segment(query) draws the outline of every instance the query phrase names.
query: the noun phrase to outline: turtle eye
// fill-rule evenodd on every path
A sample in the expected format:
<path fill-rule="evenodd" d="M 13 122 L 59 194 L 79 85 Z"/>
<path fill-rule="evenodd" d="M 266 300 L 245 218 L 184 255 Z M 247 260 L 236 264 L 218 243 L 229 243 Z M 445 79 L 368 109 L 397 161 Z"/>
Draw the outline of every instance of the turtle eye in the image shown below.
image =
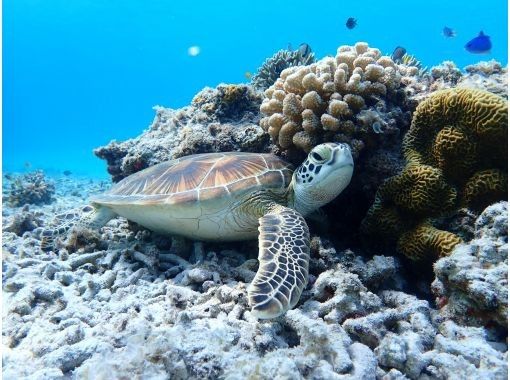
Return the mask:
<path fill-rule="evenodd" d="M 321 155 L 316 152 L 312 152 L 312 156 L 315 160 L 319 161 L 323 161 L 324 159 Z"/>

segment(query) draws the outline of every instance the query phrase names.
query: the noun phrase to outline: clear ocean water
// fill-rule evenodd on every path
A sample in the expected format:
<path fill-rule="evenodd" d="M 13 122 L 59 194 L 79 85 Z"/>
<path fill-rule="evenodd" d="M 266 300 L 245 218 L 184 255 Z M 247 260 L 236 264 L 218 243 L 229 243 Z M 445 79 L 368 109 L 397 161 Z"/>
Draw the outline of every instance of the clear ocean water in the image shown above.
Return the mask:
<path fill-rule="evenodd" d="M 289 43 L 296 49 L 303 41 L 310 45 L 318 58 L 335 54 L 337 46 L 364 41 L 390 55 L 396 46 L 402 46 L 429 67 L 451 59 L 461 68 L 482 60 L 496 59 L 506 65 L 508 60 L 508 6 L 506 0 L 464 1 L 457 0 L 401 1 L 331 1 L 327 2 L 293 1 L 205 1 L 181 2 L 165 0 L 3 0 L 3 172 L 42 169 L 54 174 L 68 169 L 74 173 L 94 177 L 107 177 L 104 163 L 93 155 L 92 150 L 114 139 L 121 140 L 136 136 L 151 123 L 154 116 L 153 105 L 177 108 L 187 105 L 201 88 L 222 83 L 247 82 L 245 71 L 255 72 L 264 60 L 278 50 L 287 48 Z M 463 48 L 466 43 L 481 31 L 491 37 L 493 48 L 489 55 L 472 55 Z M 447 39 L 441 33 L 445 25 L 457 31 L 456 38 Z M 357 18 L 358 26 L 350 31 L 344 23 L 350 17 Z M 190 46 L 199 46 L 200 54 L 193 56 L 187 54 Z"/>

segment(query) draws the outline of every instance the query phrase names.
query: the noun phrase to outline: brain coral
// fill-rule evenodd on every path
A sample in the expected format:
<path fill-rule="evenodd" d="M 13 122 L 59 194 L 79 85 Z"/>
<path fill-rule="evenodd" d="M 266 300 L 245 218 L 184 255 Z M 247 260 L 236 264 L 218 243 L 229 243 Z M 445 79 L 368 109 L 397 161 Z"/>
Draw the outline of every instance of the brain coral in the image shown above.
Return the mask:
<path fill-rule="evenodd" d="M 397 242 L 397 250 L 412 259 L 419 259 L 429 256 L 445 256 L 461 241 L 460 237 L 449 232 L 436 229 L 431 218 L 450 215 L 463 206 L 479 212 L 492 203 L 507 198 L 507 159 L 508 109 L 507 102 L 498 96 L 485 91 L 465 88 L 455 88 L 436 92 L 418 106 L 414 115 L 411 127 L 403 141 L 403 149 L 406 165 L 400 174 L 389 179 L 379 188 L 374 202 L 362 224 L 362 231 Z"/>
<path fill-rule="evenodd" d="M 265 116 L 261 119 L 260 126 L 269 133 L 273 140 L 282 151 L 294 150 L 308 152 L 313 146 L 325 141 L 349 142 L 354 151 L 354 157 L 371 140 L 369 136 L 380 134 L 398 134 L 397 122 L 401 115 L 405 96 L 401 83 L 404 76 L 418 76 L 418 68 L 405 65 L 397 65 L 389 56 L 383 56 L 379 50 L 369 47 L 367 43 L 360 42 L 353 46 L 340 46 L 335 57 L 327 57 L 311 65 L 292 67 L 283 70 L 274 84 L 265 91 L 265 97 L 260 109 Z"/>

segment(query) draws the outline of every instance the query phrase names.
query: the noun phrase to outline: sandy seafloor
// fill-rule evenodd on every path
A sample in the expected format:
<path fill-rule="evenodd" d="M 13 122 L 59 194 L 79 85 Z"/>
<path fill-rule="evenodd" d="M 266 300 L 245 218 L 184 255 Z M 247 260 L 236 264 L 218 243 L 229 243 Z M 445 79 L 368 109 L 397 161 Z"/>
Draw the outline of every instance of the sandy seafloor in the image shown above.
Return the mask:
<path fill-rule="evenodd" d="M 245 291 L 257 268 L 257 243 L 204 244 L 163 237 L 118 218 L 111 221 L 98 233 L 81 231 L 69 234 L 52 252 L 40 251 L 41 230 L 50 224 L 55 215 L 86 206 L 88 195 L 107 189 L 110 182 L 71 177 L 49 178 L 56 186 L 51 204 L 13 207 L 4 201 L 2 213 L 2 278 L 3 292 L 2 337 L 3 379 L 303 379 L 507 379 L 507 371 L 507 202 L 500 202 L 488 207 L 476 220 L 468 220 L 473 239 L 456 247 L 451 256 L 436 263 L 433 286 L 438 303 L 430 292 L 430 283 L 409 275 L 397 254 L 368 254 L 360 249 L 342 249 L 313 229 L 309 283 L 296 307 L 276 320 L 258 321 L 250 313 Z M 157 121 L 147 135 L 169 134 L 164 128 L 172 112 L 158 109 Z M 140 144 L 144 150 L 143 138 L 127 145 Z M 4 180 L 4 197 L 8 191 L 8 181 Z"/>

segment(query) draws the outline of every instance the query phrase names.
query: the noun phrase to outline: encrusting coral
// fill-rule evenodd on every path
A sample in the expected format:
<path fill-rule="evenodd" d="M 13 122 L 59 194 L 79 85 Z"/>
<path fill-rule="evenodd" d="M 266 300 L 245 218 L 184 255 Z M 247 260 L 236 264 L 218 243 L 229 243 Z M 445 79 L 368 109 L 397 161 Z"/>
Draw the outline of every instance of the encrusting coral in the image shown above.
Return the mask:
<path fill-rule="evenodd" d="M 418 106 L 414 115 L 411 127 L 403 141 L 403 149 L 406 165 L 401 173 L 387 180 L 378 190 L 375 201 L 361 225 L 364 232 L 397 242 L 397 250 L 414 260 L 432 256 L 436 257 L 448 255 L 455 246 L 463 240 L 453 233 L 435 228 L 430 218 L 450 215 L 463 206 L 478 212 L 490 204 L 506 198 L 507 190 L 507 102 L 498 96 L 485 91 L 465 88 L 455 88 L 436 92 Z"/>
<path fill-rule="evenodd" d="M 366 144 L 374 144 L 374 135 L 381 134 L 397 135 L 399 131 L 398 121 L 405 111 L 405 94 L 402 83 L 402 77 L 419 75 L 418 67 L 396 64 L 389 56 L 383 56 L 379 50 L 369 47 L 367 43 L 360 42 L 353 46 L 340 46 L 335 57 L 327 57 L 309 66 L 290 67 L 284 70 L 274 84 L 265 91 L 265 98 L 260 108 L 261 112 L 266 115 L 260 122 L 261 127 L 267 131 L 280 149 L 290 155 L 292 151 L 301 151 L 308 152 L 316 145 L 325 141 L 349 142 L 355 157 Z"/>

